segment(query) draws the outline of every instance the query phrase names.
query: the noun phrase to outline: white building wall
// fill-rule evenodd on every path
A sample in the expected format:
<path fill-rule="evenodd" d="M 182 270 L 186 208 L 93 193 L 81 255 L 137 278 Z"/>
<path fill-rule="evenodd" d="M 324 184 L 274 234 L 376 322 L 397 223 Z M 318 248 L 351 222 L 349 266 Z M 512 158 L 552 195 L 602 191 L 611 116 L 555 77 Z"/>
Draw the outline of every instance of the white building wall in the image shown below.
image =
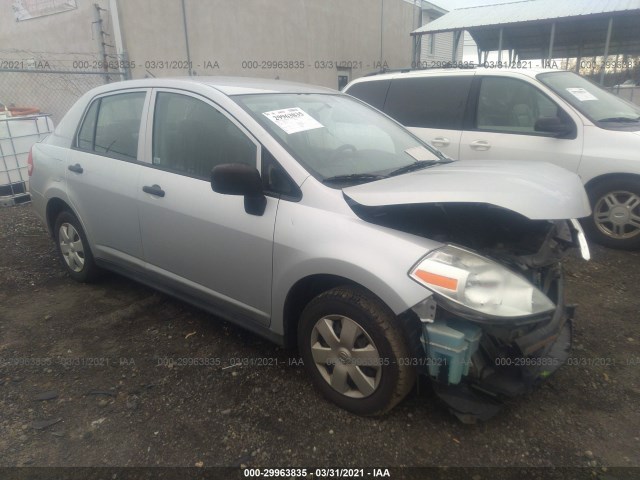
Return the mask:
<path fill-rule="evenodd" d="M 424 35 L 422 39 L 420 61 L 429 67 L 432 62 L 436 65 L 442 62 L 461 61 L 463 54 L 463 36 L 460 37 L 454 60 L 453 56 L 454 32 L 445 32 L 447 33 L 431 34 Z M 434 45 L 432 49 L 432 42 Z"/>
<path fill-rule="evenodd" d="M 413 39 L 409 34 L 418 27 L 420 7 L 410 0 L 185 0 L 187 25 L 192 73 L 199 75 L 227 75 L 275 78 L 305 82 L 337 88 L 340 80 L 351 80 L 382 68 L 405 68 L 413 60 Z M 0 102 L 38 107 L 53 115 L 56 123 L 82 93 L 97 85 L 120 78 L 115 70 L 120 64 L 128 66 L 128 75 L 133 78 L 148 76 L 183 76 L 189 74 L 181 0 L 77 0 L 78 9 L 16 23 L 11 0 L 0 1 L 0 59 L 12 69 L 30 68 L 58 71 L 74 71 L 70 74 L 46 73 L 0 72 Z M 103 71 L 94 3 L 99 5 L 106 38 L 110 77 L 100 76 Z M 116 4 L 126 58 L 117 58 L 114 45 L 118 44 L 112 28 L 116 20 L 109 9 Z"/>
<path fill-rule="evenodd" d="M 444 62 L 461 61 L 463 57 L 463 44 L 464 34 L 460 36 L 459 42 L 455 57 L 453 58 L 454 32 L 446 32 L 448 33 L 430 34 L 423 35 L 421 40 L 420 59 L 421 67 L 435 67 Z M 423 10 L 422 21 L 422 27 L 439 17 L 437 15 L 431 16 L 428 12 Z"/>
<path fill-rule="evenodd" d="M 35 107 L 44 113 L 51 114 L 54 122 L 58 122 L 80 95 L 94 87 L 104 84 L 106 80 L 102 74 L 104 62 L 100 50 L 95 4 L 100 7 L 100 14 L 103 21 L 101 27 L 106 34 L 108 62 L 116 62 L 115 51 L 111 44 L 112 33 L 107 0 L 77 0 L 77 8 L 17 22 L 12 9 L 14 1 L 4 0 L 0 6 L 0 103 L 22 107 Z M 54 73 L 30 73 L 31 69 L 46 72 L 74 71 L 70 74 Z M 109 80 L 114 81 L 121 78 L 114 73 Z M 95 72 L 95 74 L 78 74 L 87 71 Z"/>
<path fill-rule="evenodd" d="M 347 74 L 350 80 L 383 68 L 402 68 L 410 64 L 412 56 L 412 31 L 416 28 L 417 10 L 411 3 L 401 0 L 372 1 L 368 0 L 258 0 L 247 1 L 212 0 L 185 0 L 192 68 L 199 75 L 236 75 L 294 80 L 337 88 L 339 75 Z M 186 56 L 181 6 L 178 0 L 118 0 L 125 47 L 130 59 L 136 61 L 136 67 L 131 73 L 134 78 L 144 76 L 147 70 L 137 66 L 154 59 L 184 60 Z M 185 69 L 175 68 L 175 62 L 170 62 L 168 68 L 149 69 L 156 76 L 185 75 Z M 218 68 L 206 68 L 216 61 Z"/>

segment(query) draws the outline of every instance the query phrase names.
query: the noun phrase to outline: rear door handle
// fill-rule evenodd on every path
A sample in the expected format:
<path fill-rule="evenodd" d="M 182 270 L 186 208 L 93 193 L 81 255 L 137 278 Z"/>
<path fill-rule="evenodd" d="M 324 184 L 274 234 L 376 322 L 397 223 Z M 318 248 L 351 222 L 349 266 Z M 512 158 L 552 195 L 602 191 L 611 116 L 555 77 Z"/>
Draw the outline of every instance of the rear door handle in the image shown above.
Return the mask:
<path fill-rule="evenodd" d="M 165 196 L 165 192 L 159 185 L 155 184 L 151 186 L 143 186 L 142 190 L 146 193 L 156 196 L 160 197 L 164 197 Z"/>
<path fill-rule="evenodd" d="M 433 139 L 432 138 L 431 144 L 436 147 L 445 147 L 449 146 L 451 142 L 448 138 L 442 137 L 437 137 Z"/>
<path fill-rule="evenodd" d="M 490 149 L 491 147 L 490 143 L 486 141 L 482 140 L 479 140 L 471 142 L 470 147 L 471 149 L 479 151 L 485 151 Z"/>
<path fill-rule="evenodd" d="M 76 165 L 72 165 L 68 166 L 68 170 L 69 170 L 75 173 L 82 174 L 83 172 L 83 168 L 78 164 L 74 164 Z"/>

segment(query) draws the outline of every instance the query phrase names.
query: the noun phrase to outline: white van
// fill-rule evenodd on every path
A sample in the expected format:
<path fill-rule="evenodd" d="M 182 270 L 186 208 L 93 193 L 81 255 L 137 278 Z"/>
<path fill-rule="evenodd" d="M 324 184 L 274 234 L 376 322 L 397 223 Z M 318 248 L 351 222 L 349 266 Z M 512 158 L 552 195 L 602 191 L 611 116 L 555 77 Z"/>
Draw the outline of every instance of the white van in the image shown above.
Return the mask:
<path fill-rule="evenodd" d="M 575 172 L 581 177 L 589 196 L 593 212 L 592 217 L 584 220 L 584 226 L 592 240 L 610 247 L 628 249 L 640 248 L 640 108 L 619 98 L 573 72 L 543 69 L 488 69 L 480 68 L 410 71 L 381 74 L 357 79 L 346 86 L 344 91 L 378 108 L 454 159 L 490 159 L 548 161 Z"/>

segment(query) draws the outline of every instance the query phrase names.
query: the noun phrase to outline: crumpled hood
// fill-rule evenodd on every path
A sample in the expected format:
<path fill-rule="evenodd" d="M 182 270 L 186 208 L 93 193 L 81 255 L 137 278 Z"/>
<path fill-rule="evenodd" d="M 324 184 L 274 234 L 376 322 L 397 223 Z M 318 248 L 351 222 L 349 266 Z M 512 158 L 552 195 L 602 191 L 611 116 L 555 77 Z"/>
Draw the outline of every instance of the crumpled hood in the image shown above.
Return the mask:
<path fill-rule="evenodd" d="M 414 172 L 343 189 L 345 195 L 359 204 L 366 206 L 374 206 L 429 203 L 485 203 L 511 210 L 533 220 L 555 220 L 587 217 L 591 212 L 590 205 L 580 178 L 574 173 L 546 162 L 538 163 L 522 161 L 472 161 L 466 160 L 439 165 Z"/>

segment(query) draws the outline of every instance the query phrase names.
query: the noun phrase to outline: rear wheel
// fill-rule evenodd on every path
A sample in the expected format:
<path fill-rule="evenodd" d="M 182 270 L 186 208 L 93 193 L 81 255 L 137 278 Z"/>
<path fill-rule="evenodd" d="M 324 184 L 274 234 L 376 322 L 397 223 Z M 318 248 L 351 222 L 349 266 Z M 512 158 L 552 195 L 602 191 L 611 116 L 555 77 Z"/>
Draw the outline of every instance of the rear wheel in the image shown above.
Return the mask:
<path fill-rule="evenodd" d="M 624 249 L 640 249 L 640 181 L 633 179 L 606 179 L 588 190 L 593 213 L 591 217 L 584 222 L 589 238 L 595 242 L 611 248 Z"/>
<path fill-rule="evenodd" d="M 95 264 L 94 259 L 84 232 L 77 218 L 70 211 L 63 211 L 58 216 L 56 220 L 54 230 L 57 249 L 59 256 L 63 266 L 69 275 L 74 279 L 81 282 L 88 282 L 94 279 L 98 273 L 98 268 Z"/>
<path fill-rule="evenodd" d="M 382 302 L 363 289 L 351 287 L 338 287 L 321 294 L 309 303 L 302 315 L 298 333 L 299 349 L 306 368 L 316 387 L 329 399 L 342 408 L 361 415 L 378 415 L 387 412 L 405 397 L 415 383 L 415 369 L 410 366 L 408 346 L 403 333 L 395 322 L 395 316 Z"/>

